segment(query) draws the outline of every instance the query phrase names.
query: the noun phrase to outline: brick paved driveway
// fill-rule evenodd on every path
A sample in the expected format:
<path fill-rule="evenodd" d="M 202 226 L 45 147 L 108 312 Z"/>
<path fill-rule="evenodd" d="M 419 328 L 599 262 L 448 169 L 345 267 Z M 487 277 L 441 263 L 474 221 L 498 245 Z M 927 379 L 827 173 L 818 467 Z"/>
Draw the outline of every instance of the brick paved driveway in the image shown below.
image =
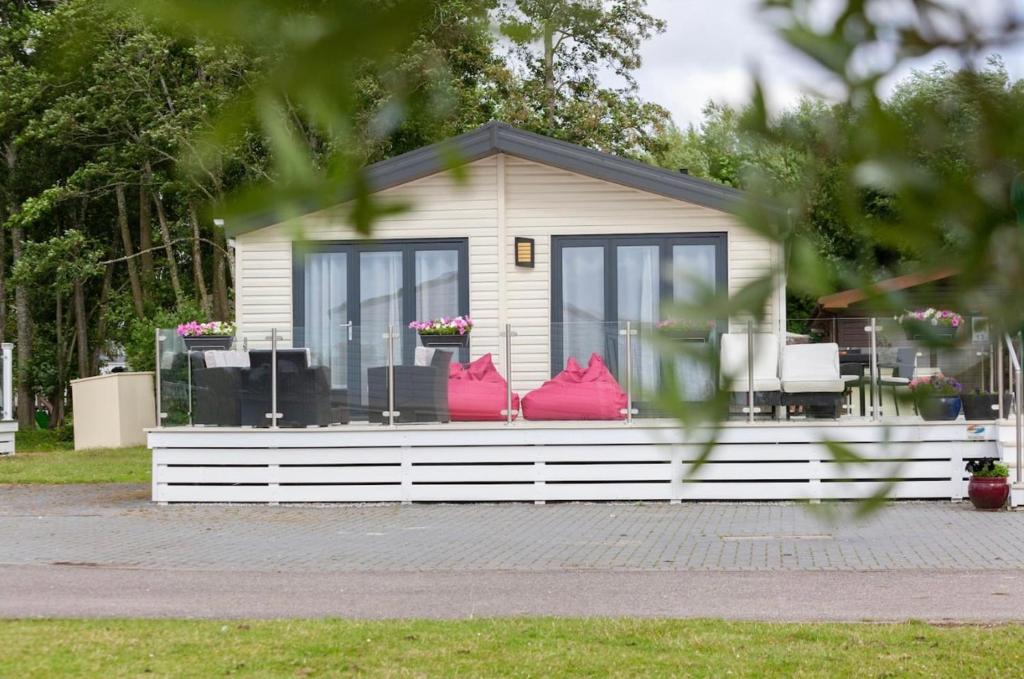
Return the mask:
<path fill-rule="evenodd" d="M 978 513 L 966 503 L 899 503 L 866 520 L 853 519 L 847 504 L 831 520 L 799 504 L 621 504 L 342 506 L 254 506 L 176 505 L 160 507 L 148 502 L 148 487 L 124 486 L 12 487 L 0 487 L 0 565 L 31 566 L 62 564 L 169 570 L 336 572 L 403 571 L 850 571 L 917 570 L 983 571 L 1024 569 L 1024 513 Z"/>

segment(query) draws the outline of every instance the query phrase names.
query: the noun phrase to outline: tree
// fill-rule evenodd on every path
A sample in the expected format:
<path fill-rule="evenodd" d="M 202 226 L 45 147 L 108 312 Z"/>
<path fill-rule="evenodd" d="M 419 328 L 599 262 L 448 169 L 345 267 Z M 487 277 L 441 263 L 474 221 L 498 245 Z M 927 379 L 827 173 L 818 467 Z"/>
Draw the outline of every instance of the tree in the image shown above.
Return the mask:
<path fill-rule="evenodd" d="M 506 0 L 499 13 L 503 32 L 511 41 L 522 71 L 522 81 L 518 99 L 512 99 L 503 109 L 503 118 L 544 134 L 630 157 L 645 157 L 657 151 L 660 130 L 669 120 L 667 110 L 639 99 L 633 74 L 641 65 L 640 47 L 643 41 L 665 30 L 665 23 L 645 12 L 646 0 Z M 617 89 L 602 86 L 598 72 L 603 66 L 625 83 Z"/>

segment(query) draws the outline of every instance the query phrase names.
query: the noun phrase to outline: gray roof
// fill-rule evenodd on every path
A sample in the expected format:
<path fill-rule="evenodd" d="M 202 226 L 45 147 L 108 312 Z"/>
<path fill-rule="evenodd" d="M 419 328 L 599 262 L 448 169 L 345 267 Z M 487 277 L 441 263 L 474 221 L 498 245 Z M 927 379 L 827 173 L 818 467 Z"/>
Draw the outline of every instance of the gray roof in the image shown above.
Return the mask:
<path fill-rule="evenodd" d="M 473 131 L 370 165 L 364 170 L 367 182 L 372 191 L 387 189 L 448 169 L 453 157 L 466 163 L 502 153 L 651 193 L 726 212 L 736 212 L 741 206 L 744 196 L 741 191 L 675 171 L 657 167 L 519 129 L 504 123 L 492 121 Z M 232 236 L 262 228 L 281 221 L 275 216 L 263 215 L 239 221 L 226 227 L 227 235 Z M 329 206 L 320 206 L 308 210 L 314 212 Z"/>

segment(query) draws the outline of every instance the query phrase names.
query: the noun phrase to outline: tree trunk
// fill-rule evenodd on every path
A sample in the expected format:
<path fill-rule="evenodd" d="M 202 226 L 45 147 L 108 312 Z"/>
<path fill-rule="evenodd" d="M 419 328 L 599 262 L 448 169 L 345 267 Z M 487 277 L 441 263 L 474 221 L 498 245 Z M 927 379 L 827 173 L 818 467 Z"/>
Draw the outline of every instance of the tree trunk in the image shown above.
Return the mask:
<path fill-rule="evenodd" d="M 543 57 L 544 99 L 544 110 L 545 122 L 549 132 L 553 129 L 555 122 L 555 97 L 554 74 L 554 46 L 553 41 L 554 33 L 553 20 L 549 19 L 544 25 L 543 45 L 544 51 Z"/>
<path fill-rule="evenodd" d="M 15 377 L 17 384 L 17 419 L 21 428 L 28 430 L 34 427 L 34 401 L 29 368 L 32 357 L 32 322 L 28 288 L 23 284 L 17 284 L 15 288 L 15 310 L 17 330 L 16 350 L 17 362 Z M 20 226 L 16 226 L 11 229 L 13 263 L 20 259 L 23 249 L 23 233 Z"/>
<path fill-rule="evenodd" d="M 165 254 L 167 258 L 172 287 L 175 297 L 176 305 L 179 311 L 183 309 L 185 304 L 185 296 L 180 282 L 178 266 L 174 254 L 172 239 L 163 204 L 162 197 L 158 192 L 154 192 L 152 196 L 156 209 L 161 236 L 164 246 Z M 151 181 L 152 173 L 151 165 L 147 162 L 144 170 L 147 181 Z"/>
<path fill-rule="evenodd" d="M 5 342 L 5 333 L 7 318 L 7 291 L 6 278 L 7 274 L 6 263 L 6 257 L 7 241 L 0 232 L 0 342 Z"/>
<path fill-rule="evenodd" d="M 208 317 L 211 313 L 211 302 L 205 281 L 202 261 L 200 224 L 194 203 L 190 201 L 188 209 L 192 228 L 192 248 L 193 270 L 196 288 L 204 314 Z"/>
<path fill-rule="evenodd" d="M 63 301 L 59 292 L 56 296 L 55 315 L 55 364 L 56 378 L 53 392 L 50 399 L 52 408 L 50 422 L 50 428 L 57 428 L 62 424 L 64 415 L 64 386 L 66 382 L 66 370 L 63 347 Z"/>
<path fill-rule="evenodd" d="M 92 351 L 92 360 L 89 372 L 93 375 L 98 374 L 100 354 L 105 344 L 107 325 L 107 318 L 106 309 L 113 282 L 114 264 L 108 264 L 105 268 L 104 275 L 99 302 L 96 308 L 98 312 L 94 347 Z"/>
<path fill-rule="evenodd" d="M 76 346 L 78 378 L 91 377 L 90 364 L 90 356 L 88 346 L 88 321 L 86 313 L 84 285 L 81 280 L 75 280 L 73 291 L 73 308 L 76 331 Z"/>
<path fill-rule="evenodd" d="M 154 275 L 153 245 L 151 215 L 151 207 L 149 195 L 149 186 L 143 182 L 139 188 L 139 246 L 142 272 L 143 288 L 150 289 L 153 283 Z"/>
<path fill-rule="evenodd" d="M 144 296 L 134 256 L 135 252 L 132 242 L 128 219 L 124 185 L 117 183 L 115 190 L 118 212 L 118 222 L 125 254 L 132 294 L 132 298 L 136 313 L 140 318 L 144 316 Z"/>
<path fill-rule="evenodd" d="M 226 268 L 226 258 L 225 254 L 226 244 L 222 229 L 215 227 L 214 232 L 213 264 L 214 274 L 213 286 L 214 290 L 214 300 L 216 313 L 219 320 L 227 320 L 231 318 L 231 312 L 228 291 L 228 286 Z"/>

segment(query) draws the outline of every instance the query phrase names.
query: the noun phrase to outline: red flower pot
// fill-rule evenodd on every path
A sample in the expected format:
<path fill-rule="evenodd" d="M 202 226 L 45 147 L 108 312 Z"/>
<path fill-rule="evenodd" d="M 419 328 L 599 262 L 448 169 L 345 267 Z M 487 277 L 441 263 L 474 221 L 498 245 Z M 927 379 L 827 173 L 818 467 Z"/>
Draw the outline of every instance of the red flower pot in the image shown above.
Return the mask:
<path fill-rule="evenodd" d="M 969 483 L 968 490 L 969 498 L 976 509 L 983 510 L 999 510 L 1006 504 L 1010 488 L 1006 477 L 982 477 L 972 476 Z"/>

